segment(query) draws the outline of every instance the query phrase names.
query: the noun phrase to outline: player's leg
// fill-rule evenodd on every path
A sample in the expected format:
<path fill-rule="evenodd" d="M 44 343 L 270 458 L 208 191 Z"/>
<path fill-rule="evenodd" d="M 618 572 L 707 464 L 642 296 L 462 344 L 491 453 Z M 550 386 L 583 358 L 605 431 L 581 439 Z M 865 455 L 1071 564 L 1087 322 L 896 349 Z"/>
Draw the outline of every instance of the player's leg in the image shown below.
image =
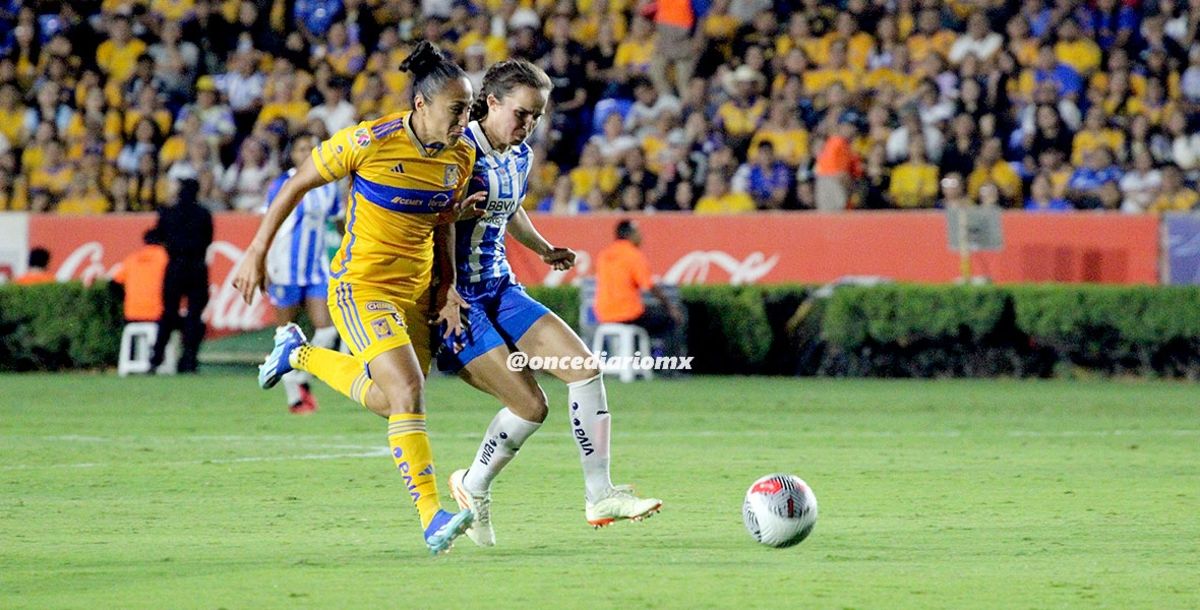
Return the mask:
<path fill-rule="evenodd" d="M 415 302 L 399 302 L 399 311 L 387 311 L 383 301 L 367 302 L 360 312 L 378 345 L 398 345 L 369 360 L 371 373 L 378 381 L 373 386 L 386 397 L 389 407 L 388 438 L 395 463 L 402 475 L 420 515 L 427 545 L 434 554 L 448 549 L 455 539 L 471 527 L 475 514 L 469 509 L 454 513 L 442 510 L 437 489 L 432 451 L 426 427 L 423 386 L 431 361 L 430 328 L 426 319 L 429 306 L 427 293 Z M 373 346 L 363 354 L 369 358 L 377 347 Z M 393 370 L 379 369 L 376 360 Z"/>
<path fill-rule="evenodd" d="M 313 325 L 313 330 L 310 341 L 313 346 L 334 350 L 338 347 L 338 331 L 332 322 L 326 302 L 327 298 L 327 284 L 306 286 L 302 289 L 303 301 L 303 307 Z M 300 405 L 296 412 L 305 413 L 311 413 L 319 407 L 315 397 L 312 393 L 310 385 L 311 376 L 307 373 L 297 371 L 298 376 L 296 387 Z"/>
<path fill-rule="evenodd" d="M 264 366 L 267 375 L 260 374 L 260 380 L 267 388 L 284 367 L 271 368 L 273 364 L 286 360 L 291 366 L 309 372 L 340 392 L 388 419 L 388 441 L 394 461 L 420 515 L 427 545 L 434 553 L 447 549 L 454 539 L 470 526 L 473 516 L 469 510 L 454 515 L 440 509 L 423 404 L 423 384 L 429 361 L 428 330 L 419 304 L 402 302 L 383 292 L 336 282 L 329 295 L 332 319 L 342 338 L 349 343 L 356 357 L 306 343 L 295 324 L 290 324 L 277 333 L 276 348 Z"/>
<path fill-rule="evenodd" d="M 385 395 L 375 388 L 361 355 L 371 344 L 370 337 L 365 331 L 358 311 L 349 296 L 351 290 L 348 284 L 336 283 L 330 291 L 328 297 L 329 318 L 340 336 L 350 347 L 354 356 L 310 343 L 295 323 L 288 323 L 276 330 L 274 349 L 259 370 L 259 383 L 262 388 L 271 388 L 285 375 L 293 370 L 309 373 L 339 392 L 383 417 L 388 417 L 389 407 Z"/>
<path fill-rule="evenodd" d="M 507 366 L 508 348 L 487 317 L 485 302 L 473 302 L 470 311 L 470 330 L 466 344 L 458 354 L 444 351 L 440 360 L 443 370 L 458 370 L 459 376 L 470 385 L 499 399 L 502 406 L 488 426 L 474 459 L 469 467 L 450 474 L 450 489 L 460 507 L 473 509 L 477 521 L 467 533 L 479 546 L 491 546 L 496 542 L 490 518 L 490 490 L 492 482 L 500 472 L 514 457 L 526 440 L 539 429 L 547 414 L 546 397 L 529 371 L 512 371 Z M 442 349 L 449 350 L 454 346 L 449 344 Z"/>
<path fill-rule="evenodd" d="M 590 351 L 574 331 L 555 314 L 547 311 L 522 331 L 519 321 L 502 324 L 502 330 L 509 329 L 514 332 L 517 348 L 531 356 L 584 361 L 585 365 L 578 367 L 556 367 L 548 372 L 567 384 L 570 424 L 579 449 L 585 484 L 586 512 L 589 523 L 600 528 L 620 519 L 639 520 L 661 510 L 662 501 L 655 498 L 638 498 L 625 486 L 613 486 L 610 473 L 610 444 L 611 418 L 602 374 Z M 523 291 L 512 300 L 530 298 Z"/>
<path fill-rule="evenodd" d="M 300 310 L 300 287 L 292 285 L 273 284 L 268 287 L 267 294 L 269 299 L 275 310 L 275 323 L 277 328 L 284 327 L 288 324 L 296 321 Z M 308 412 L 302 405 L 303 399 L 301 392 L 301 385 L 307 382 L 309 376 L 306 372 L 299 370 L 294 370 L 282 376 L 282 381 L 289 411 L 293 413 L 300 414 Z"/>

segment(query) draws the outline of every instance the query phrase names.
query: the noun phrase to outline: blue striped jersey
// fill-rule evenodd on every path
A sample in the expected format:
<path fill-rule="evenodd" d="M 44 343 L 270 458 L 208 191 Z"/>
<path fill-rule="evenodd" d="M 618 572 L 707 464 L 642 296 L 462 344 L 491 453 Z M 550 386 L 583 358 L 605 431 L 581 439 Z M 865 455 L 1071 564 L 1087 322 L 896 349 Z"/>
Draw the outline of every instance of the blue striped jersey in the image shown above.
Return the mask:
<path fill-rule="evenodd" d="M 323 284 L 328 282 L 330 262 L 326 237 L 326 224 L 328 219 L 341 217 L 340 191 L 336 183 L 332 182 L 313 189 L 306 194 L 294 210 L 284 221 L 275 237 L 267 257 L 267 273 L 270 283 L 276 285 L 297 285 L 302 286 Z M 265 213 L 282 186 L 296 172 L 294 168 L 276 179 L 270 186 L 261 212 Z"/>
<path fill-rule="evenodd" d="M 463 135 L 476 147 L 476 158 L 467 195 L 482 191 L 488 193 L 484 216 L 458 222 L 456 226 L 456 257 L 458 282 L 473 283 L 513 275 L 506 257 L 504 240 L 507 222 L 517 210 L 525 197 L 533 159 L 530 147 L 525 142 L 502 153 L 495 151 L 487 140 L 482 127 L 477 121 L 471 121 Z"/>

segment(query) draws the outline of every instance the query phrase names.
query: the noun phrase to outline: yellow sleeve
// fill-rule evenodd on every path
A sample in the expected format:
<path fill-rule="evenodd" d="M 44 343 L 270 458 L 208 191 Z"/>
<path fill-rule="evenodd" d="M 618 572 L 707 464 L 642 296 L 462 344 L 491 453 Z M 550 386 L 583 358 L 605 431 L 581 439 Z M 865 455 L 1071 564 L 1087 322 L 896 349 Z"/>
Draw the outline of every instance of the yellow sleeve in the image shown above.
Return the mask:
<path fill-rule="evenodd" d="M 630 42 L 623 42 L 618 45 L 614 58 L 614 65 L 618 67 L 625 67 L 632 63 L 632 57 L 634 50 Z"/>
<path fill-rule="evenodd" d="M 1079 131 L 1073 138 L 1072 150 L 1070 159 L 1072 164 L 1077 166 L 1081 164 L 1084 151 L 1089 147 L 1089 141 L 1088 132 L 1084 131 Z"/>
<path fill-rule="evenodd" d="M 907 181 L 907 169 L 905 165 L 901 164 L 894 169 L 888 187 L 888 193 L 893 199 L 897 199 L 904 189 Z"/>
<path fill-rule="evenodd" d="M 734 200 L 735 202 L 734 211 L 739 212 L 752 212 L 757 211 L 757 206 L 750 196 L 744 193 L 737 193 Z"/>
<path fill-rule="evenodd" d="M 358 168 L 369 154 L 378 144 L 371 132 L 371 122 L 365 121 L 340 130 L 314 148 L 312 158 L 318 172 L 322 177 L 331 182 L 346 176 Z"/>
<path fill-rule="evenodd" d="M 971 196 L 978 197 L 981 187 L 988 178 L 988 173 L 986 168 L 980 167 L 971 172 L 968 178 L 968 191 Z"/>
<path fill-rule="evenodd" d="M 96 53 L 96 64 L 106 73 L 110 72 L 113 52 L 113 43 L 110 41 L 105 41 L 98 46 Z"/>

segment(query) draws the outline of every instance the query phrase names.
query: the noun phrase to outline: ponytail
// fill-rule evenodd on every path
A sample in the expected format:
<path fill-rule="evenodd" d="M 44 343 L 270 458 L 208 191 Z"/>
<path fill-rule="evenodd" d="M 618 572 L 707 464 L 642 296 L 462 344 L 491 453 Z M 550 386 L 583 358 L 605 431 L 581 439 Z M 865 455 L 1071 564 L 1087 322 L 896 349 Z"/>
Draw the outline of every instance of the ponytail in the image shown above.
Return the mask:
<path fill-rule="evenodd" d="M 550 90 L 553 86 L 549 78 L 541 68 L 524 59 L 510 59 L 493 64 L 485 74 L 481 89 L 471 108 L 470 120 L 481 121 L 488 115 L 488 100 L 489 95 L 502 99 L 519 86 L 526 86 L 539 90 Z"/>
<path fill-rule="evenodd" d="M 421 41 L 409 56 L 402 61 L 399 68 L 413 74 L 413 92 L 414 96 L 419 93 L 428 100 L 441 91 L 448 82 L 466 76 L 462 68 L 450 60 L 434 45 L 428 41 Z"/>

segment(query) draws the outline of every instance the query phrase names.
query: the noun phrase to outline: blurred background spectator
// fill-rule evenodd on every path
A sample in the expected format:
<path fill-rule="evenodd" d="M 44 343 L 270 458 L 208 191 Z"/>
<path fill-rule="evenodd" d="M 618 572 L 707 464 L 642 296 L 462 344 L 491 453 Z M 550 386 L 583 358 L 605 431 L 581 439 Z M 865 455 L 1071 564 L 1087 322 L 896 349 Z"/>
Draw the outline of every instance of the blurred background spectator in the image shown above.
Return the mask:
<path fill-rule="evenodd" d="M 435 40 L 478 80 L 491 62 L 521 56 L 542 64 L 555 84 L 548 113 L 531 140 L 540 158 L 526 205 L 564 214 L 610 209 L 707 210 L 730 194 L 746 194 L 755 209 L 929 208 L 939 206 L 939 183 L 950 175 L 960 177 L 964 197 L 978 199 L 981 186 L 993 183 L 1005 207 L 1120 210 L 1132 214 L 1184 208 L 1200 176 L 1200 6 L 1193 2 L 907 1 L 549 0 L 91 0 L 19 3 L 0 15 L 0 209 L 75 214 L 154 210 L 164 205 L 169 182 L 196 179 L 201 203 L 211 210 L 252 210 L 279 169 L 281 146 L 300 130 L 326 135 L 354 122 L 407 108 L 410 82 L 396 66 L 422 37 Z M 721 195 L 707 186 L 713 170 L 730 179 Z"/>
<path fill-rule="evenodd" d="M 27 267 L 26 271 L 15 279 L 15 284 L 27 286 L 48 283 L 52 283 L 56 281 L 55 276 L 49 272 L 50 254 L 45 248 L 35 247 L 30 250 Z"/>

